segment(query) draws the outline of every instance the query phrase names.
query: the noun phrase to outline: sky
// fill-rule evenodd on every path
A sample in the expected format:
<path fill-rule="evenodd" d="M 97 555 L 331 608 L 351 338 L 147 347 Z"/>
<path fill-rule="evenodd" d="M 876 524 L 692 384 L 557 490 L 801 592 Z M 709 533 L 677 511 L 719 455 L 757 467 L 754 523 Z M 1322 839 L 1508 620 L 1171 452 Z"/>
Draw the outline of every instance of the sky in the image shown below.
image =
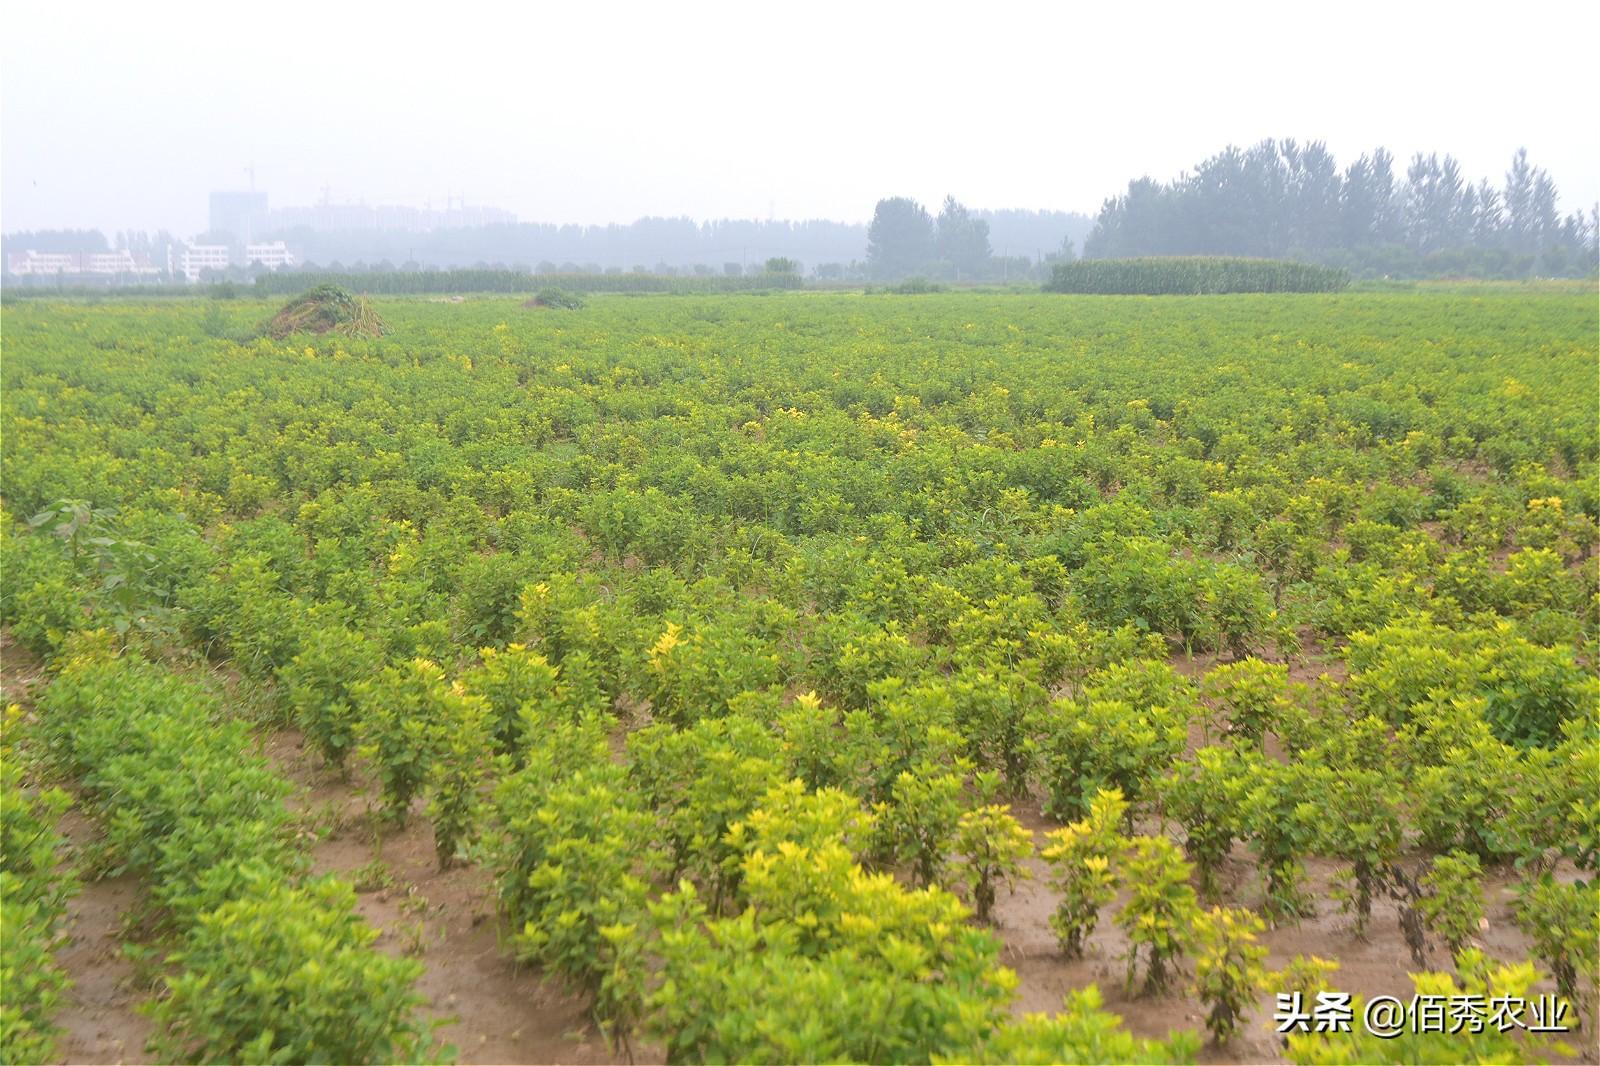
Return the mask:
<path fill-rule="evenodd" d="M 1279 137 L 1326 141 L 1342 164 L 1381 144 L 1403 161 L 1417 150 L 1454 153 L 1468 176 L 1498 183 L 1519 145 L 1559 183 L 1563 209 L 1588 208 L 1600 195 L 1593 46 L 1600 26 L 1600 4 L 1568 3 L 1167 3 L 833 3 L 448 3 L 87 3 L 10 5 L 0 19 L 0 228 L 204 229 L 210 190 L 256 187 L 278 207 L 332 201 L 444 206 L 446 196 L 509 209 L 526 221 L 602 223 L 647 216 L 867 220 L 880 196 L 909 195 L 935 206 L 948 192 L 970 206 L 1094 211 L 1136 176 L 1170 178 L 1225 146 Z"/>

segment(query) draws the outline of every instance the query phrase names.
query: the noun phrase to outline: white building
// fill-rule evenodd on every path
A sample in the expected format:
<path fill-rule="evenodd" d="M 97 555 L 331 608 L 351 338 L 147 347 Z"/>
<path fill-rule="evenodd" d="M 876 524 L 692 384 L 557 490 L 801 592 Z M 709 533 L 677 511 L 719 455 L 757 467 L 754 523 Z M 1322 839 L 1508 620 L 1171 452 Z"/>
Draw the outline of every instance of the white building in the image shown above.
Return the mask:
<path fill-rule="evenodd" d="M 8 254 L 6 268 L 11 275 L 146 275 L 155 276 L 160 270 L 145 255 L 135 256 L 126 249 L 107 252 L 75 253 L 42 253 L 32 249 Z"/>
<path fill-rule="evenodd" d="M 225 270 L 230 266 L 230 253 L 227 245 L 186 245 L 179 257 L 179 269 L 191 283 L 200 281 L 201 271 L 208 269 Z"/>
<path fill-rule="evenodd" d="M 41 253 L 31 249 L 21 252 L 10 252 L 7 257 L 7 272 L 14 275 L 29 275 L 75 273 L 79 271 L 79 255 L 70 253 Z"/>
<path fill-rule="evenodd" d="M 275 270 L 295 265 L 295 260 L 283 241 L 266 243 L 253 243 L 245 245 L 245 266 L 259 264 L 271 270 Z"/>
<path fill-rule="evenodd" d="M 160 270 L 143 254 L 136 257 L 126 249 L 103 253 L 89 253 L 81 256 L 83 273 L 103 275 L 156 275 Z"/>

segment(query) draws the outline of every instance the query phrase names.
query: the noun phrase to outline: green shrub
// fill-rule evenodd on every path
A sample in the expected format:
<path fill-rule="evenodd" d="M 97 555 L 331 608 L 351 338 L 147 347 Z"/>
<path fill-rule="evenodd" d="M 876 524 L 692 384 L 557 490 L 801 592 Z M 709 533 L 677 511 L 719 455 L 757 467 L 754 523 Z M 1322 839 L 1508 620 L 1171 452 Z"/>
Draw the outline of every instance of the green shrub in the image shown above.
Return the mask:
<path fill-rule="evenodd" d="M 512 754 L 518 762 L 529 739 L 526 733 L 528 723 L 548 714 L 561 695 L 560 670 L 548 662 L 544 656 L 517 643 L 502 650 L 486 647 L 481 650 L 481 664 L 466 672 L 463 682 L 468 692 L 487 701 L 489 726 L 494 752 Z M 536 712 L 531 718 L 527 713 L 530 707 Z"/>
<path fill-rule="evenodd" d="M 963 813 L 957 827 L 954 850 L 966 860 L 961 870 L 977 920 L 987 923 L 994 903 L 997 886 L 1011 886 L 1016 881 L 1031 878 L 1031 870 L 1022 863 L 1034 853 L 1033 836 L 1012 816 L 1007 805 L 984 805 Z"/>
<path fill-rule="evenodd" d="M 1145 992 L 1154 993 L 1165 989 L 1180 961 L 1192 945 L 1197 907 L 1195 893 L 1188 882 L 1192 867 L 1182 859 L 1178 848 L 1164 837 L 1137 837 L 1130 839 L 1120 859 L 1122 881 L 1130 896 L 1117 915 L 1117 923 L 1127 936 L 1127 982 L 1130 987 L 1142 952 L 1146 971 Z"/>
<path fill-rule="evenodd" d="M 1113 789 L 1101 791 L 1091 802 L 1088 817 L 1047 834 L 1048 844 L 1040 855 L 1052 868 L 1050 886 L 1062 896 L 1050 920 L 1065 956 L 1071 958 L 1082 955 L 1088 937 L 1097 925 L 1100 909 L 1115 899 L 1118 888 L 1117 874 L 1112 865 L 1123 851 L 1124 843 L 1119 831 L 1128 807 L 1121 793 Z"/>
<path fill-rule="evenodd" d="M 423 999 L 412 987 L 424 968 L 418 962 L 394 958 L 371 949 L 377 933 L 354 913 L 355 894 L 347 884 L 322 879 L 292 888 L 264 869 L 251 891 L 199 917 L 169 961 L 181 970 L 166 980 L 166 990 L 152 1013 L 160 1028 L 151 1048 L 159 1058 L 171 1061 L 228 1062 L 402 1062 L 414 1060 L 427 1050 L 430 1033 L 414 1019 Z"/>
<path fill-rule="evenodd" d="M 582 309 L 587 302 L 576 293 L 559 287 L 548 286 L 539 290 L 528 302 L 527 306 L 556 309 L 575 310 Z"/>
<path fill-rule="evenodd" d="M 1530 937 L 1535 955 L 1549 967 L 1561 995 L 1570 1000 L 1589 1000 L 1600 977 L 1600 881 L 1560 882 L 1546 875 L 1520 886 L 1515 907 L 1517 922 Z"/>
<path fill-rule="evenodd" d="M 404 823 L 415 797 L 431 777 L 445 741 L 445 723 L 464 717 L 463 702 L 482 700 L 469 694 L 459 685 L 447 685 L 442 668 L 422 658 L 386 668 L 374 678 L 356 683 L 351 689 L 361 711 L 358 732 L 361 742 L 359 753 L 372 764 L 380 785 L 383 816 L 394 823 Z"/>
<path fill-rule="evenodd" d="M 776 851 L 754 850 L 745 858 L 743 881 L 750 906 L 736 917 L 710 918 L 688 884 L 653 907 L 661 934 L 662 981 L 651 996 L 652 1028 L 670 1060 L 761 1062 L 825 1061 L 888 1062 L 927 1061 L 935 1054 L 975 1045 L 1003 1020 L 1016 978 L 996 965 L 997 941 L 966 923 L 967 909 L 942 889 L 907 890 L 886 874 L 866 874 L 837 840 L 810 846 L 783 844 Z"/>
<path fill-rule="evenodd" d="M 964 776 L 961 772 L 942 772 L 936 767 L 925 767 L 898 774 L 888 800 L 874 805 L 873 811 L 881 842 L 876 853 L 883 859 L 909 865 L 913 881 L 923 887 L 939 883 L 955 847 L 958 830 L 964 810 L 963 790 Z"/>
<path fill-rule="evenodd" d="M 1435 857 L 1428 873 L 1419 880 L 1426 894 L 1417 905 L 1428 927 L 1445 941 L 1452 955 L 1456 955 L 1472 944 L 1484 920 L 1484 910 L 1481 885 L 1481 869 L 1477 857 L 1460 851 Z"/>
<path fill-rule="evenodd" d="M 1185 854 L 1196 866 L 1201 894 L 1208 898 L 1216 896 L 1218 870 L 1231 852 L 1234 842 L 1245 834 L 1245 800 L 1254 783 L 1262 759 L 1252 751 L 1242 752 L 1229 747 L 1204 747 L 1196 750 L 1191 760 L 1180 761 L 1158 788 L 1164 813 L 1177 821 L 1185 831 Z"/>
<path fill-rule="evenodd" d="M 342 626 L 313 627 L 304 634 L 297 654 L 278 674 L 301 731 L 329 765 L 345 772 L 347 756 L 355 748 L 358 718 L 353 686 L 376 675 L 382 662 L 380 649 L 366 636 Z"/>
<path fill-rule="evenodd" d="M 66 902 L 77 885 L 71 872 L 59 869 L 62 840 L 56 825 L 71 799 L 59 789 L 39 791 L 25 787 L 15 740 L 21 710 L 14 705 L 6 709 L 0 731 L 0 1060 L 9 1063 L 53 1061 L 57 1056 L 53 1015 L 70 982 L 54 955 L 66 942 Z"/>
<path fill-rule="evenodd" d="M 1216 1043 L 1223 1043 L 1230 1039 L 1246 1016 L 1256 993 L 1265 984 L 1266 974 L 1263 964 L 1267 950 L 1255 940 L 1266 929 L 1260 919 L 1250 912 L 1215 907 L 1195 915 L 1193 933 L 1195 948 L 1195 992 L 1208 1009 L 1206 1025 Z"/>

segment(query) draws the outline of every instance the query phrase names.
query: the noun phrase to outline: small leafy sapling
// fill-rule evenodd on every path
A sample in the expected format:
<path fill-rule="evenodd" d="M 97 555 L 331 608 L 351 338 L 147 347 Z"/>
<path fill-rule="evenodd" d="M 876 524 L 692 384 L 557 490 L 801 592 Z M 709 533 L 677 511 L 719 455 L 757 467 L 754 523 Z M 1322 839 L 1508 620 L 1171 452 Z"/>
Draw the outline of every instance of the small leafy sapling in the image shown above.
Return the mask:
<path fill-rule="evenodd" d="M 375 678 L 357 683 L 352 690 L 361 714 L 357 733 L 361 740 L 359 753 L 373 764 L 380 785 L 383 816 L 392 823 L 403 823 L 414 798 L 429 779 L 442 739 L 440 723 L 451 716 L 444 710 L 451 700 L 451 689 L 445 682 L 443 670 L 430 660 L 418 659 L 385 669 Z"/>
<path fill-rule="evenodd" d="M 1253 751 L 1239 751 L 1225 747 L 1198 748 L 1192 761 L 1179 762 L 1159 790 L 1164 811 L 1185 829 L 1185 856 L 1196 865 L 1202 898 L 1211 899 L 1217 894 L 1217 874 L 1232 849 L 1235 839 L 1243 833 L 1243 804 L 1262 758 Z"/>
<path fill-rule="evenodd" d="M 423 999 L 414 986 L 424 967 L 411 959 L 393 958 L 372 947 L 378 933 L 355 913 L 355 894 L 347 884 L 329 879 L 311 881 L 297 887 L 278 881 L 264 868 L 254 889 L 202 915 L 187 932 L 174 958 L 183 967 L 166 978 L 165 994 L 152 1008 L 159 1027 L 150 1049 L 158 1059 L 169 1061 L 329 1062 L 414 1061 L 430 1052 L 431 1029 L 419 1016 Z M 296 1019 L 293 1026 L 282 1024 L 287 1010 Z"/>
<path fill-rule="evenodd" d="M 1119 790 L 1102 790 L 1091 803 L 1089 817 L 1047 834 L 1050 842 L 1041 855 L 1053 870 L 1050 884 L 1062 897 L 1050 920 L 1065 955 L 1071 957 L 1081 956 L 1087 939 L 1097 924 L 1100 909 L 1110 903 L 1117 894 L 1117 879 L 1112 867 L 1113 858 L 1121 852 L 1124 842 L 1119 830 L 1128 805 Z"/>
<path fill-rule="evenodd" d="M 1193 867 L 1182 858 L 1179 848 L 1165 837 L 1132 837 L 1122 857 L 1122 879 L 1131 894 L 1116 919 L 1128 938 L 1127 961 L 1127 982 L 1130 988 L 1142 953 L 1146 972 L 1145 992 L 1158 993 L 1165 990 L 1191 944 L 1193 925 L 1198 909 L 1195 893 L 1188 880 Z"/>
<path fill-rule="evenodd" d="M 961 772 L 944 772 L 934 766 L 922 766 L 915 772 L 902 772 L 895 781 L 889 802 L 874 805 L 880 836 L 879 852 L 909 864 L 917 884 L 924 887 L 938 883 L 955 846 L 959 823 L 963 813 L 962 778 Z"/>
<path fill-rule="evenodd" d="M 1080 705 L 1059 701 L 1034 717 L 1043 735 L 1037 746 L 1041 776 L 1049 793 L 1046 808 L 1052 816 L 1065 819 L 1084 815 L 1100 787 L 1115 788 L 1134 804 L 1141 802 L 1162 771 L 1181 753 L 1187 734 L 1185 710 L 1159 706 L 1138 710 L 1132 701 L 1091 699 Z"/>
<path fill-rule="evenodd" d="M 1357 936 L 1364 936 L 1374 895 L 1383 887 L 1385 872 L 1401 850 L 1402 830 L 1398 782 L 1391 772 L 1346 767 L 1336 773 L 1312 778 L 1323 787 L 1311 797 L 1327 814 L 1321 825 L 1322 846 L 1328 853 L 1350 861 L 1352 890 L 1346 896 L 1345 905 L 1355 911 Z"/>
<path fill-rule="evenodd" d="M 814 691 L 799 694 L 777 717 L 776 726 L 782 740 L 782 753 L 786 773 L 803 781 L 812 788 L 824 788 L 834 786 L 847 779 L 848 761 L 841 750 L 840 737 L 843 722 L 837 709 L 826 705 Z"/>
<path fill-rule="evenodd" d="M 1546 874 L 1537 880 L 1526 882 L 1519 889 L 1515 909 L 1517 923 L 1529 934 L 1535 955 L 1549 967 L 1561 996 L 1578 1002 L 1583 995 L 1582 980 L 1587 977 L 1592 992 L 1595 982 L 1600 979 L 1600 880 L 1561 882 Z"/>
<path fill-rule="evenodd" d="M 1431 870 L 1419 880 L 1425 893 L 1417 905 L 1428 928 L 1445 940 L 1453 956 L 1471 945 L 1484 920 L 1484 909 L 1481 885 L 1481 867 L 1477 856 L 1461 851 L 1454 851 L 1434 859 Z"/>
<path fill-rule="evenodd" d="M 482 803 L 481 789 L 489 746 L 490 730 L 489 705 L 483 698 L 469 694 L 458 681 L 441 700 L 441 708 L 447 716 L 442 723 L 438 756 L 431 769 L 432 794 L 429 801 L 428 814 L 434 829 L 437 858 L 440 870 L 448 868 L 462 847 L 471 843 L 477 829 Z"/>
<path fill-rule="evenodd" d="M 1304 867 L 1301 859 L 1318 840 L 1325 812 L 1308 798 L 1310 778 L 1328 770 L 1297 762 L 1286 764 L 1265 763 L 1258 770 L 1256 782 L 1242 804 L 1243 822 L 1258 860 L 1265 882 L 1264 915 L 1272 926 L 1295 921 L 1314 913 L 1314 905 L 1303 889 Z"/>
<path fill-rule="evenodd" d="M 520 644 L 511 644 L 503 650 L 487 647 L 481 650 L 481 664 L 466 673 L 463 679 L 469 692 L 482 697 L 488 704 L 490 732 L 495 752 L 519 755 L 525 743 L 526 719 L 521 710 L 531 702 L 542 711 L 555 699 L 560 678 L 558 670 L 541 655 Z"/>
<path fill-rule="evenodd" d="M 1332 991 L 1331 977 L 1340 969 L 1340 963 L 1315 956 L 1296 955 L 1282 970 L 1273 973 L 1264 978 L 1264 983 L 1270 983 L 1278 991 L 1286 993 L 1300 993 L 1303 1000 L 1314 1000 L 1318 992 Z"/>
<path fill-rule="evenodd" d="M 380 650 L 374 641 L 341 625 L 309 627 L 301 639 L 299 652 L 278 674 L 301 731 L 322 756 L 326 764 L 345 774 L 348 753 L 355 747 L 359 713 L 351 690 L 354 684 L 377 673 L 382 660 Z"/>
<path fill-rule="evenodd" d="M 642 983 L 627 980 L 625 971 L 636 966 L 643 949 L 629 940 L 643 936 L 652 857 L 637 843 L 648 836 L 648 821 L 610 763 L 573 774 L 532 803 L 529 817 L 508 828 L 515 846 L 533 856 L 525 888 L 514 898 L 502 892 L 501 900 L 514 927 L 521 925 L 514 939 L 519 956 L 541 964 L 547 974 L 560 977 L 592 997 L 592 1014 L 610 1040 L 619 1040 L 637 1017 Z"/>
<path fill-rule="evenodd" d="M 1214 907 L 1196 915 L 1193 928 L 1195 947 L 1195 991 L 1208 1009 L 1206 1024 L 1216 1044 L 1225 1043 L 1236 1031 L 1253 997 L 1265 982 L 1266 973 L 1263 964 L 1267 949 L 1257 943 L 1257 936 L 1265 930 L 1264 923 L 1250 911 Z"/>
<path fill-rule="evenodd" d="M 1202 693 L 1206 701 L 1222 715 L 1228 736 L 1238 738 L 1259 748 L 1266 733 L 1275 727 L 1282 711 L 1291 705 L 1290 697 L 1291 689 L 1286 665 L 1269 663 L 1251 657 L 1240 661 L 1221 665 L 1207 673 L 1202 682 Z"/>
<path fill-rule="evenodd" d="M 1010 1020 L 989 1032 L 978 1048 L 950 1057 L 949 1061 L 998 1064 L 1022 1063 L 1122 1062 L 1151 1064 L 1172 1063 L 1193 1063 L 1199 1050 L 1199 1038 L 1190 1031 L 1173 1031 L 1163 1040 L 1137 1038 L 1126 1029 L 1120 1016 L 1103 1009 L 1103 997 L 1097 986 L 1093 984 L 1067 993 L 1061 1010 L 1052 1014 L 1032 1013 Z"/>
<path fill-rule="evenodd" d="M 1031 872 L 1023 862 L 1033 854 L 1033 837 L 1010 812 L 1009 806 L 991 804 L 978 807 L 963 814 L 958 822 L 955 851 L 967 859 L 963 874 L 977 919 L 982 922 L 989 921 L 998 886 L 1013 887 L 1016 881 L 1032 878 Z"/>
<path fill-rule="evenodd" d="M 72 801 L 64 791 L 54 788 L 39 792 L 25 787 L 22 765 L 27 756 L 14 745 L 22 717 L 21 707 L 11 703 L 0 716 L 0 892 L 0 926 L 4 949 L 4 977 L 0 984 L 0 1060 L 8 1062 L 53 1061 L 57 1058 L 55 1011 L 71 981 L 56 960 L 56 952 L 67 943 L 67 900 L 76 887 L 75 875 L 60 863 L 64 839 L 57 831 L 58 822 Z"/>

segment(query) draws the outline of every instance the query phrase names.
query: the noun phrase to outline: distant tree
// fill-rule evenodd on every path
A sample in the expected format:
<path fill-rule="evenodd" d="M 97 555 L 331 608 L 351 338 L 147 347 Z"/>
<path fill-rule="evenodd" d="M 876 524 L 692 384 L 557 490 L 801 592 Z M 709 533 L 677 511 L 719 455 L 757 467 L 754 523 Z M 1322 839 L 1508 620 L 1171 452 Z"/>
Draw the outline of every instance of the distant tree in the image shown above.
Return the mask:
<path fill-rule="evenodd" d="M 724 275 L 731 277 L 737 277 L 742 275 L 743 271 L 743 265 L 737 262 L 724 262 Z"/>
<path fill-rule="evenodd" d="M 1533 202 L 1536 171 L 1528 162 L 1526 148 L 1519 148 L 1513 157 L 1510 170 L 1506 174 L 1505 190 L 1503 199 L 1507 225 L 1507 237 L 1510 248 L 1521 255 L 1536 250 L 1538 238 Z"/>
<path fill-rule="evenodd" d="M 952 265 L 957 277 L 974 278 L 985 272 L 991 256 L 988 222 L 973 218 L 969 211 L 952 196 L 947 196 L 936 222 L 936 248 L 938 260 Z"/>
<path fill-rule="evenodd" d="M 768 274 L 800 274 L 803 265 L 797 260 L 786 257 L 774 257 L 766 260 L 763 271 Z"/>
<path fill-rule="evenodd" d="M 1555 182 L 1520 150 L 1513 159 L 1502 194 L 1485 181 L 1470 184 L 1453 156 L 1418 153 L 1397 183 L 1391 154 L 1381 148 L 1354 161 L 1341 173 L 1323 143 L 1265 140 L 1246 150 L 1228 147 L 1168 184 L 1144 178 L 1130 182 L 1124 194 L 1106 200 L 1083 247 L 1089 258 L 1177 255 L 1212 255 L 1302 258 L 1344 267 L 1360 274 L 1520 276 L 1530 272 L 1573 275 L 1593 270 L 1596 227 L 1581 213 L 1561 218 Z"/>
<path fill-rule="evenodd" d="M 1302 254 L 1323 252 L 1337 245 L 1340 216 L 1341 181 L 1336 161 L 1323 142 L 1317 140 L 1302 147 L 1288 140 L 1282 147 L 1287 166 L 1286 211 L 1287 247 Z"/>
<path fill-rule="evenodd" d="M 1459 166 L 1452 156 L 1445 155 L 1442 162 L 1436 154 L 1425 156 L 1417 152 L 1408 170 L 1403 208 L 1404 226 L 1407 242 L 1416 251 L 1425 254 L 1461 246 L 1470 232 L 1469 207 L 1463 202 L 1464 185 Z"/>
<path fill-rule="evenodd" d="M 878 278 L 899 278 L 924 270 L 934 257 L 934 223 L 926 210 L 914 200 L 906 197 L 895 197 L 879 200 L 869 229 L 867 257 L 870 272 Z"/>
<path fill-rule="evenodd" d="M 1500 192 L 1485 178 L 1480 181 L 1472 200 L 1471 241 L 1480 248 L 1493 248 L 1501 240 L 1504 223 L 1504 214 Z"/>
<path fill-rule="evenodd" d="M 5 234 L 0 240 L 0 245 L 6 253 L 31 250 L 49 254 L 71 254 L 104 252 L 109 249 L 106 235 L 98 229 L 76 230 L 59 230 L 19 231 Z"/>

